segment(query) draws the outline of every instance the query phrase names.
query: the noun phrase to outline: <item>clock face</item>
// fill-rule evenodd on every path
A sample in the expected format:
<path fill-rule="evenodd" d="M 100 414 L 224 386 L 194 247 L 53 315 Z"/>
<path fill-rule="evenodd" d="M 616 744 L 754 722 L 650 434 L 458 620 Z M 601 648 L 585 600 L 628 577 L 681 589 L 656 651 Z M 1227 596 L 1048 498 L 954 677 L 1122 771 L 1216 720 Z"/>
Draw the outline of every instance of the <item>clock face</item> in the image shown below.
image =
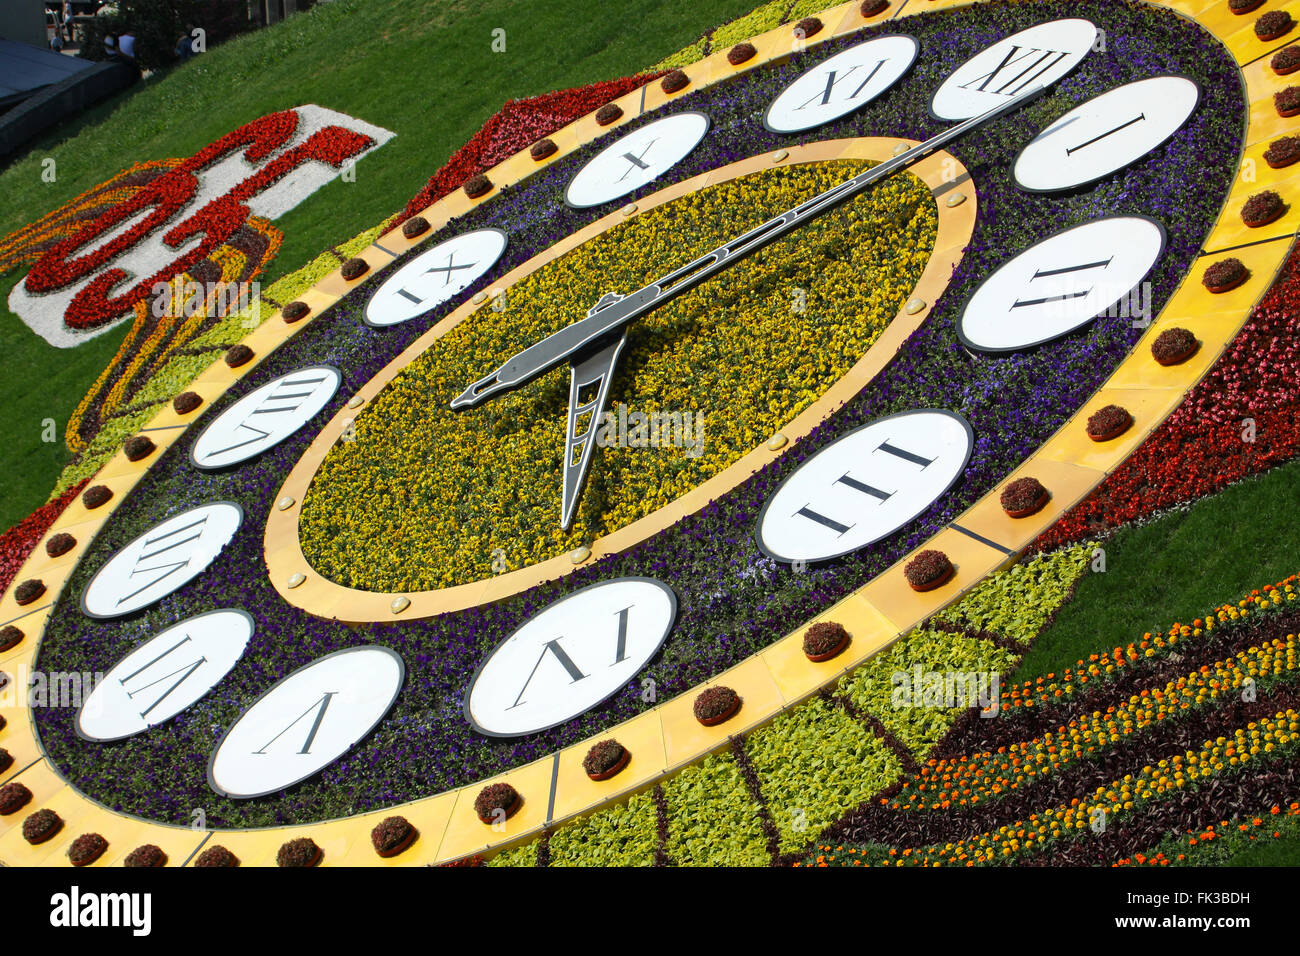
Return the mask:
<path fill-rule="evenodd" d="M 774 99 L 767 109 L 763 122 L 769 130 L 780 133 L 791 133 L 811 129 L 855 111 L 884 93 L 900 80 L 913 64 L 918 53 L 918 43 L 911 36 L 885 36 L 872 39 L 822 60 L 794 81 Z"/>
<path fill-rule="evenodd" d="M 934 93 L 930 107 L 936 117 L 948 120 L 964 120 L 978 115 L 1033 87 L 1050 85 L 1069 74 L 1095 47 L 1098 35 L 1097 26 L 1090 20 L 1071 18 L 1041 22 L 988 46 L 953 71 Z"/>
<path fill-rule="evenodd" d="M 685 194 L 625 218 L 555 259 L 553 248 L 520 268 L 536 270 L 506 283 L 493 303 L 448 321 L 398 359 L 362 390 L 363 408 L 341 412 L 339 422 L 353 420 L 354 438 L 316 447 L 294 470 L 311 484 L 299 510 L 278 517 L 298 521 L 297 535 L 309 566 L 326 579 L 363 592 L 433 592 L 450 599 L 486 580 L 536 583 L 535 565 L 551 560 L 569 564 L 565 554 L 617 534 L 646 536 L 661 508 L 690 494 L 704 482 L 734 486 L 751 472 L 735 466 L 762 445 L 804 411 L 816 415 L 826 393 L 868 354 L 920 280 L 935 244 L 939 214 L 927 186 L 908 173 L 831 213 L 730 271 L 724 283 L 706 285 L 656 310 L 630 331 L 604 410 L 586 413 L 593 433 L 592 474 L 569 529 L 562 528 L 561 489 L 570 398 L 565 367 L 467 410 L 451 407 L 464 388 L 518 351 L 570 325 L 605 290 L 635 290 L 658 270 L 669 272 L 868 167 L 855 161 L 772 164 L 763 160 L 758 171 L 739 176 L 733 163 L 714 172 L 703 187 L 688 179 Z M 845 237 L 876 233 L 880 238 L 870 245 L 850 246 Z M 802 265 L 811 257 L 822 263 L 822 283 Z M 377 535 L 388 542 L 383 555 L 372 548 Z"/>
<path fill-rule="evenodd" d="M 620 137 L 599 153 L 580 169 L 570 182 L 565 192 L 565 201 L 572 206 L 582 208 L 597 207 L 634 192 L 659 178 L 694 150 L 707 133 L 710 125 L 709 117 L 703 113 L 685 112 L 654 121 Z"/>
<path fill-rule="evenodd" d="M 1125 5 L 1044 3 L 937 11 L 832 36 L 800 53 L 726 73 L 727 81 L 624 98 L 627 120 L 610 130 L 587 118 L 556 157 L 489 171 L 505 189 L 471 205 L 458 195 L 427 215 L 439 228 L 413 244 L 392 233 L 365 254 L 374 268 L 356 283 L 330 277 L 333 299 L 236 374 L 218 368 L 210 406 L 160 437 L 169 443 L 121 493 L 51 609 L 40 647 L 43 668 L 136 674 L 136 660 L 188 680 L 146 716 L 130 716 L 117 690 L 99 718 L 52 709 L 32 715 L 49 760 L 86 796 L 149 820 L 180 824 L 199 805 L 213 828 L 308 823 L 464 790 L 586 747 L 616 726 L 653 712 L 668 727 L 675 701 L 731 668 L 748 666 L 805 622 L 871 585 L 935 536 L 964 531 L 977 549 L 937 601 L 948 601 L 1025 542 L 992 542 L 961 525 L 1085 407 L 1149 334 L 1121 302 L 1158 317 L 1192 269 L 1237 174 L 1244 103 L 1236 65 L 1190 21 L 1161 13 L 1159 72 L 1140 57 L 1096 54 L 1099 35 L 1146 43 L 1147 21 Z M 602 405 L 572 383 L 567 359 L 465 410 L 451 401 L 518 355 L 792 208 L 1040 84 L 1049 91 L 626 325 Z M 593 431 L 593 454 L 571 527 L 559 521 L 574 407 Z M 659 774 L 718 745 L 722 732 L 636 772 Z M 185 630 L 203 614 L 243 609 L 247 624 Z M 193 672 L 187 641 L 213 643 L 212 664 Z M 1172 392 L 1137 408 L 1149 427 L 1172 406 Z M 131 771 L 145 763 L 170 782 L 166 793 Z M 762 720 L 765 706 L 752 694 L 741 712 Z"/>
<path fill-rule="evenodd" d="M 1027 190 L 1051 192 L 1069 189 L 1093 183 L 1152 152 L 1183 126 L 1200 101 L 1200 90 L 1194 81 L 1180 76 L 1158 76 L 1117 87 L 1083 104 L 1050 125 L 1018 155 L 1013 169 L 1018 186 Z"/>
<path fill-rule="evenodd" d="M 254 457 L 291 435 L 317 414 L 335 394 L 341 381 L 341 374 L 330 366 L 310 366 L 272 380 L 236 403 L 207 426 L 194 444 L 191 457 L 195 466 L 202 469 L 215 469 L 231 466 Z"/>
<path fill-rule="evenodd" d="M 676 598 L 671 589 L 654 579 L 625 577 L 593 585 L 557 601 L 526 622 L 487 658 L 472 680 L 466 700 L 466 717 L 480 732 L 499 737 L 522 736 L 544 730 L 574 718 L 604 700 L 629 681 L 656 655 L 668 634 L 676 615 Z"/>
<path fill-rule="evenodd" d="M 416 256 L 395 272 L 370 296 L 363 319 L 369 324 L 381 327 L 394 325 L 411 320 L 455 298 L 491 268 L 500 257 L 508 241 L 507 235 L 499 229 L 481 229 L 453 237 Z"/>
<path fill-rule="evenodd" d="M 336 651 L 305 666 L 275 684 L 232 724 L 213 751 L 208 768 L 208 781 L 215 792 L 234 799 L 247 799 L 279 792 L 314 774 L 347 752 L 387 714 L 403 683 L 405 667 L 401 657 L 386 647 L 362 646 Z"/>
<path fill-rule="evenodd" d="M 216 501 L 183 511 L 151 528 L 115 553 L 98 571 L 85 588 L 81 604 L 82 613 L 93 618 L 115 618 L 135 612 L 156 603 L 202 573 L 229 543 L 241 525 L 244 515 L 242 508 L 234 502 Z"/>
<path fill-rule="evenodd" d="M 942 496 L 965 469 L 972 451 L 973 433 L 968 423 L 957 414 L 942 410 L 914 410 L 886 418 L 857 429 L 804 462 L 768 500 L 758 522 L 758 543 L 765 552 L 781 561 L 822 561 L 847 555 L 880 540 L 912 520 Z"/>
<path fill-rule="evenodd" d="M 1107 217 L 1065 230 L 1041 241 L 1002 266 L 979 287 L 966 306 L 959 321 L 958 335 L 967 346 L 987 352 L 1016 352 L 1031 348 L 1075 331 L 1129 298 L 1151 271 L 1165 249 L 1166 232 L 1160 222 L 1141 216 Z"/>
<path fill-rule="evenodd" d="M 185 710 L 218 683 L 241 657 L 255 628 L 252 616 L 245 611 L 226 609 L 199 614 L 167 629 L 141 645 L 108 670 L 83 705 L 78 716 L 77 732 L 88 740 L 111 741 L 141 733 Z"/>

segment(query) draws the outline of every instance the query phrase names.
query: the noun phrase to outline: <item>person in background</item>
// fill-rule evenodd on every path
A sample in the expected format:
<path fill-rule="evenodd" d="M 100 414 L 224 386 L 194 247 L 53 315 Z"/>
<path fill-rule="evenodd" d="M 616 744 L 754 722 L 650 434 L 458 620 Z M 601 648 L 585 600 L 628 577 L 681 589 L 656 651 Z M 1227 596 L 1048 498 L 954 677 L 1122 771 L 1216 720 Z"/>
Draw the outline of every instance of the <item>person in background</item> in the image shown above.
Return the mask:
<path fill-rule="evenodd" d="M 67 42 L 71 42 L 73 38 L 72 34 L 73 26 L 72 22 L 73 12 L 71 0 L 65 0 L 62 6 L 62 28 L 64 32 L 64 37 Z"/>
<path fill-rule="evenodd" d="M 105 60 L 120 62 L 130 65 L 137 77 L 141 75 L 140 67 L 134 58 L 126 56 L 122 53 L 118 40 L 113 35 L 107 35 L 104 39 Z"/>
<path fill-rule="evenodd" d="M 191 58 L 194 54 L 193 47 L 192 30 L 188 30 L 180 36 L 176 44 L 175 52 L 180 61 L 184 62 Z"/>
<path fill-rule="evenodd" d="M 51 50 L 56 53 L 62 53 L 64 45 L 61 27 L 56 23 L 56 28 L 49 41 Z"/>

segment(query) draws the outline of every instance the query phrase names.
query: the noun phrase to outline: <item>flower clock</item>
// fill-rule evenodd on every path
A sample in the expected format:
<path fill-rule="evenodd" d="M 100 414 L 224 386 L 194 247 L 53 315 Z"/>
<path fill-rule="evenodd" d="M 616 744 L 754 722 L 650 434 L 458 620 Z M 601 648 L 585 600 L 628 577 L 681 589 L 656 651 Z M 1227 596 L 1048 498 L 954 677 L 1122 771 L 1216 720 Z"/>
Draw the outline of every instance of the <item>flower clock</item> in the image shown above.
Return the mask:
<path fill-rule="evenodd" d="M 193 382 L 194 397 L 160 415 L 56 522 L 57 549 L 37 548 L 2 611 L 20 635 L 0 661 L 7 673 L 103 674 L 76 707 L 11 699 L 2 741 L 31 800 L 0 822 L 0 858 L 13 863 L 59 862 L 80 833 L 101 834 L 107 846 L 93 865 L 118 865 L 140 846 L 168 864 L 311 865 L 445 863 L 496 851 L 651 785 L 836 681 L 1009 561 L 1126 458 L 1216 360 L 1278 271 L 1296 227 L 1296 169 L 1262 160 L 1295 125 L 1275 107 L 1281 39 L 1264 40 L 1224 2 L 939 2 L 837 6 L 655 79 L 468 181 L 327 277 Z M 22 817 L 48 808 L 69 825 L 39 845 L 22 840 Z M 701 721 L 694 705 L 712 687 L 731 703 Z M 816 624 L 835 639 L 808 652 L 803 639 Z"/>

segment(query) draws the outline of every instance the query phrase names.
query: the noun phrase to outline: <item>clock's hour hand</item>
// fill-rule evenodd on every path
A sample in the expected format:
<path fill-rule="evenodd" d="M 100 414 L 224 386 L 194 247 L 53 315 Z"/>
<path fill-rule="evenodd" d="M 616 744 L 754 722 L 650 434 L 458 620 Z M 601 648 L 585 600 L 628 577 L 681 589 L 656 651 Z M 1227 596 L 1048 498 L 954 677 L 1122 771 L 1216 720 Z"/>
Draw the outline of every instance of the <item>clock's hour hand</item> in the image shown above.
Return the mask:
<path fill-rule="evenodd" d="M 1039 86 L 965 121 L 783 213 L 673 272 L 658 278 L 626 298 L 607 294 L 585 317 L 514 355 L 495 371 L 472 384 L 450 404 L 453 409 L 474 406 L 494 394 L 523 384 L 590 346 L 604 336 L 691 289 L 777 239 L 869 189 L 872 185 L 932 154 L 967 133 L 1041 96 L 1046 87 Z"/>
<path fill-rule="evenodd" d="M 570 389 L 564 455 L 561 528 L 566 531 L 572 522 L 593 453 L 599 422 L 605 408 L 618 359 L 626 342 L 627 330 L 625 326 L 621 333 L 614 333 L 613 339 L 595 344 L 587 351 L 574 356 L 570 363 Z M 582 402 L 582 394 L 593 390 L 597 393 L 586 402 Z"/>

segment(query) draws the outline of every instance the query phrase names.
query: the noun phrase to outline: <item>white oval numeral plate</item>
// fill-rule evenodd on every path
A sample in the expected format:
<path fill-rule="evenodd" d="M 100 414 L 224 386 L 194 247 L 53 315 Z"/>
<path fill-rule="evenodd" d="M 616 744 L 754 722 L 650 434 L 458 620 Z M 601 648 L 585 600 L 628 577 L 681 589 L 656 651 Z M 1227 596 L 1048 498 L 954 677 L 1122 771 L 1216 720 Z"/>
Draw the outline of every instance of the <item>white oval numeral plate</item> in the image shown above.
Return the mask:
<path fill-rule="evenodd" d="M 570 206 L 581 208 L 597 206 L 628 194 L 653 181 L 686 157 L 706 135 L 710 124 L 708 117 L 698 112 L 688 112 L 670 116 L 647 125 L 619 139 L 589 161 L 572 179 L 566 191 L 565 200 Z"/>
<path fill-rule="evenodd" d="M 81 738 L 99 741 L 114 741 L 138 734 L 173 717 L 206 695 L 231 669 L 241 657 L 254 631 L 253 619 L 245 611 L 226 609 L 198 615 L 172 626 L 137 647 L 107 672 L 95 687 L 78 714 L 76 729 Z"/>
<path fill-rule="evenodd" d="M 247 460 L 283 441 L 312 419 L 336 393 L 343 376 L 330 366 L 312 366 L 287 374 L 260 387 L 234 404 L 206 427 L 191 449 L 191 461 L 200 469 L 218 469 Z"/>
<path fill-rule="evenodd" d="M 1061 19 L 1040 24 L 999 41 L 967 61 L 950 75 L 934 94 L 930 109 L 937 118 L 948 120 L 964 120 L 981 114 L 1036 86 L 1052 84 L 1074 69 L 1093 47 L 1097 37 L 1097 28 L 1092 22 L 1082 19 Z"/>
<path fill-rule="evenodd" d="M 473 679 L 465 707 L 467 720 L 480 732 L 491 736 L 510 737 L 541 731 L 581 715 L 626 685 L 660 649 L 676 617 L 676 598 L 670 587 L 650 578 L 623 578 L 592 585 L 559 600 L 528 621 L 493 651 Z"/>
<path fill-rule="evenodd" d="M 909 70 L 916 58 L 919 46 L 914 38 L 902 34 L 876 38 L 841 52 L 810 69 L 783 90 L 769 106 L 763 124 L 774 132 L 787 133 L 810 129 L 841 117 L 865 105 L 892 87 Z"/>
<path fill-rule="evenodd" d="M 987 352 L 1017 351 L 1040 345 L 1072 332 L 1118 305 L 1120 316 L 1151 319 L 1149 295 L 1139 295 L 1139 285 L 1162 254 L 1166 233 L 1157 222 L 1141 217 L 1113 217 L 1070 228 L 1040 242 L 1000 267 L 974 292 L 958 322 L 958 336 L 966 347 Z"/>
<path fill-rule="evenodd" d="M 122 548 L 94 576 L 82 595 L 82 611 L 92 618 L 113 618 L 144 608 L 176 590 L 205 570 L 238 531 L 244 514 L 239 505 L 223 501 L 208 504 L 180 513 L 154 527 Z"/>
<path fill-rule="evenodd" d="M 973 445 L 973 432 L 963 417 L 944 410 L 924 409 L 889 416 L 857 429 L 816 453 L 786 479 L 765 505 L 758 521 L 758 544 L 765 553 L 782 562 L 826 560 L 844 555 L 878 541 L 919 516 L 950 488 L 966 467 Z"/>
<path fill-rule="evenodd" d="M 1023 189 L 1040 192 L 1064 190 L 1092 183 L 1135 162 L 1168 140 L 1186 121 L 1199 103 L 1200 92 L 1196 82 L 1179 76 L 1159 76 L 1123 85 L 1085 102 L 1046 128 L 1019 154 L 1014 167 L 1015 180 Z"/>
<path fill-rule="evenodd" d="M 220 741 L 209 763 L 208 778 L 211 788 L 227 797 L 246 799 L 280 791 L 326 768 L 366 736 L 390 709 L 404 681 L 404 664 L 398 655 L 384 646 L 363 646 L 335 652 L 306 665 L 277 683 L 240 716 Z"/>
<path fill-rule="evenodd" d="M 449 239 L 424 252 L 393 273 L 372 296 L 366 305 L 364 321 L 373 326 L 386 327 L 408 321 L 452 299 L 485 273 L 497 262 L 507 245 L 506 233 L 495 229 L 482 229 Z"/>

